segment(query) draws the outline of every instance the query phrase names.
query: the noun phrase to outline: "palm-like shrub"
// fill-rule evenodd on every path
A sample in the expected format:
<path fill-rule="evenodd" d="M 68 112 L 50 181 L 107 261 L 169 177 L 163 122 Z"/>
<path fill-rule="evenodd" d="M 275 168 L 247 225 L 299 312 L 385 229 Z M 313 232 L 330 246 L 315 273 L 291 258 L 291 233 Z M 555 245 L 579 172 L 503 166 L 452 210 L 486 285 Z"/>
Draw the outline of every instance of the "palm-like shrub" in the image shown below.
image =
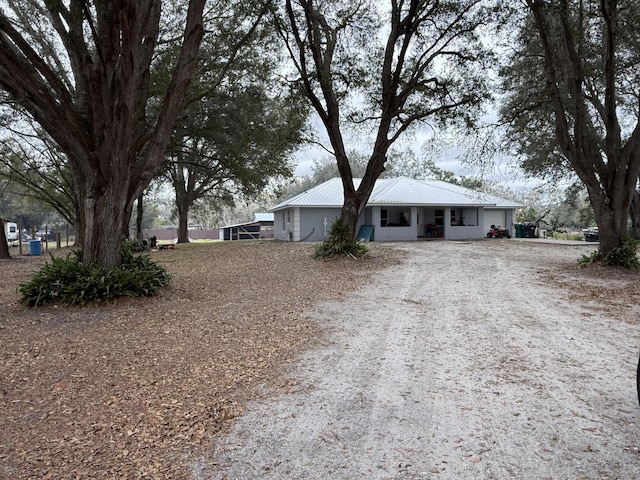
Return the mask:
<path fill-rule="evenodd" d="M 28 306 L 38 306 L 54 302 L 76 305 L 83 305 L 89 302 L 109 300 L 125 296 L 135 297 L 142 296 L 153 296 L 170 281 L 170 276 L 166 270 L 154 262 L 145 254 L 137 255 L 132 252 L 128 244 L 123 249 L 123 261 L 120 267 L 102 267 L 92 263 L 82 263 L 80 252 L 76 251 L 64 257 L 51 257 L 51 263 L 48 262 L 27 281 L 20 284 L 18 288 L 22 303 Z"/>
<path fill-rule="evenodd" d="M 368 252 L 368 248 L 362 243 L 352 238 L 349 234 L 348 228 L 342 225 L 341 218 L 336 218 L 331 226 L 329 236 L 326 240 L 316 246 L 315 252 L 315 256 L 321 258 L 340 255 L 347 255 L 356 258 L 364 256 Z"/>

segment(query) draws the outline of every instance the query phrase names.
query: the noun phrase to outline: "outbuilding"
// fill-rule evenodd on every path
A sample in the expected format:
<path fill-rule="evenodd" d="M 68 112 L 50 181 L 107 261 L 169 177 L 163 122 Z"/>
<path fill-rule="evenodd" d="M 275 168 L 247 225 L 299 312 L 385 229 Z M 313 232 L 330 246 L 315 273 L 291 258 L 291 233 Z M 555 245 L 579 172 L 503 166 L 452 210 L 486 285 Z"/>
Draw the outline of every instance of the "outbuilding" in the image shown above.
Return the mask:
<path fill-rule="evenodd" d="M 224 226 L 219 229 L 219 240 L 242 240 L 265 239 L 270 239 L 274 237 L 273 229 L 274 217 L 274 213 L 255 213 L 253 222 L 248 222 Z"/>
<path fill-rule="evenodd" d="M 407 241 L 432 238 L 453 240 L 485 238 L 492 225 L 501 226 L 513 230 L 516 209 L 522 207 L 516 202 L 441 181 L 411 179 L 404 176 L 377 180 L 368 202 L 361 214 L 358 224 L 358 237 L 364 240 L 387 241 Z M 332 222 L 340 216 L 344 198 L 341 179 L 335 178 L 280 203 L 269 209 L 274 215 L 274 238 L 288 241 L 323 241 L 328 235 Z M 356 179 L 355 186 L 359 185 L 360 180 Z"/>

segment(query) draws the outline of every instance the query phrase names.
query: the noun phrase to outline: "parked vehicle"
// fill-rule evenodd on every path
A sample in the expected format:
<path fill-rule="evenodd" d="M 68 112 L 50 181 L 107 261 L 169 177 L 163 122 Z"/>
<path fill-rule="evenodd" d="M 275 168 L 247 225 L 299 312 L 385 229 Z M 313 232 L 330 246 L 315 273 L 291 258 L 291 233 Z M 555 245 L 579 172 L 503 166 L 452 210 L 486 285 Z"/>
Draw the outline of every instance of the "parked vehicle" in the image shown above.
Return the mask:
<path fill-rule="evenodd" d="M 583 233 L 585 241 L 590 242 L 598 242 L 599 240 L 599 232 L 598 227 L 588 227 L 590 228 L 583 229 Z"/>
<path fill-rule="evenodd" d="M 45 239 L 49 241 L 54 241 L 56 238 L 56 234 L 54 230 L 50 230 L 47 232 L 41 231 L 37 231 L 36 234 L 36 239 Z"/>
<path fill-rule="evenodd" d="M 5 225 L 5 232 L 6 238 L 8 243 L 15 242 L 18 240 L 19 233 L 17 224 L 12 222 L 7 222 Z"/>
<path fill-rule="evenodd" d="M 491 227 L 487 234 L 487 238 L 511 238 L 511 236 L 509 230 L 500 226 L 491 225 Z"/>

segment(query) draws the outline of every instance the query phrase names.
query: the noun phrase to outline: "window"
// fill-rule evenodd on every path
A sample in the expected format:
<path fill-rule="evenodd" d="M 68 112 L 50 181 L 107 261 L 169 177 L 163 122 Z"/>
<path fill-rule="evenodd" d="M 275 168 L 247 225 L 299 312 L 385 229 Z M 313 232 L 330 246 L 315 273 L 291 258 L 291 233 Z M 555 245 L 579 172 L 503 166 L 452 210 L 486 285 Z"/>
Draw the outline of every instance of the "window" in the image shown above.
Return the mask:
<path fill-rule="evenodd" d="M 436 210 L 435 211 L 435 218 L 434 218 L 436 226 L 443 226 L 444 224 L 444 210 L 442 209 L 438 209 Z"/>
<path fill-rule="evenodd" d="M 393 207 L 389 208 L 381 208 L 380 213 L 380 227 L 390 227 L 411 226 L 411 211 L 405 211 L 400 208 L 402 207 Z"/>
<path fill-rule="evenodd" d="M 454 226 L 458 225 L 457 213 L 456 209 L 451 209 L 451 214 L 450 223 L 453 227 Z"/>

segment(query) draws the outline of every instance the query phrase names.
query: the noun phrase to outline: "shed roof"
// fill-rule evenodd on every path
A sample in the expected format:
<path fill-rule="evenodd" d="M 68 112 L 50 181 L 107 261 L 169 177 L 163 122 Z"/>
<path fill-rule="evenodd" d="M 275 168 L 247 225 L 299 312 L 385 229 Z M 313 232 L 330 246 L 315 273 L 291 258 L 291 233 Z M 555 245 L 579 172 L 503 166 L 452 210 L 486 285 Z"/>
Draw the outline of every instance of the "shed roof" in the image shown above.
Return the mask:
<path fill-rule="evenodd" d="M 265 213 L 261 212 L 259 213 L 255 213 L 254 216 L 254 222 L 273 222 L 274 220 L 274 214 L 272 213 Z"/>
<path fill-rule="evenodd" d="M 377 180 L 367 205 L 387 206 L 394 205 L 439 206 L 456 206 L 460 207 L 469 206 L 492 208 L 516 208 L 521 207 L 516 202 L 480 192 L 446 182 L 434 180 L 418 180 L 405 177 L 397 177 Z M 341 178 L 335 178 L 280 203 L 268 210 L 273 211 L 294 207 L 342 207 L 344 200 Z M 354 179 L 355 188 L 359 186 L 361 179 Z"/>
<path fill-rule="evenodd" d="M 274 213 L 255 213 L 253 221 L 239 223 L 226 225 L 219 227 L 221 229 L 231 228 L 236 227 L 252 225 L 259 223 L 272 222 L 274 221 Z"/>

